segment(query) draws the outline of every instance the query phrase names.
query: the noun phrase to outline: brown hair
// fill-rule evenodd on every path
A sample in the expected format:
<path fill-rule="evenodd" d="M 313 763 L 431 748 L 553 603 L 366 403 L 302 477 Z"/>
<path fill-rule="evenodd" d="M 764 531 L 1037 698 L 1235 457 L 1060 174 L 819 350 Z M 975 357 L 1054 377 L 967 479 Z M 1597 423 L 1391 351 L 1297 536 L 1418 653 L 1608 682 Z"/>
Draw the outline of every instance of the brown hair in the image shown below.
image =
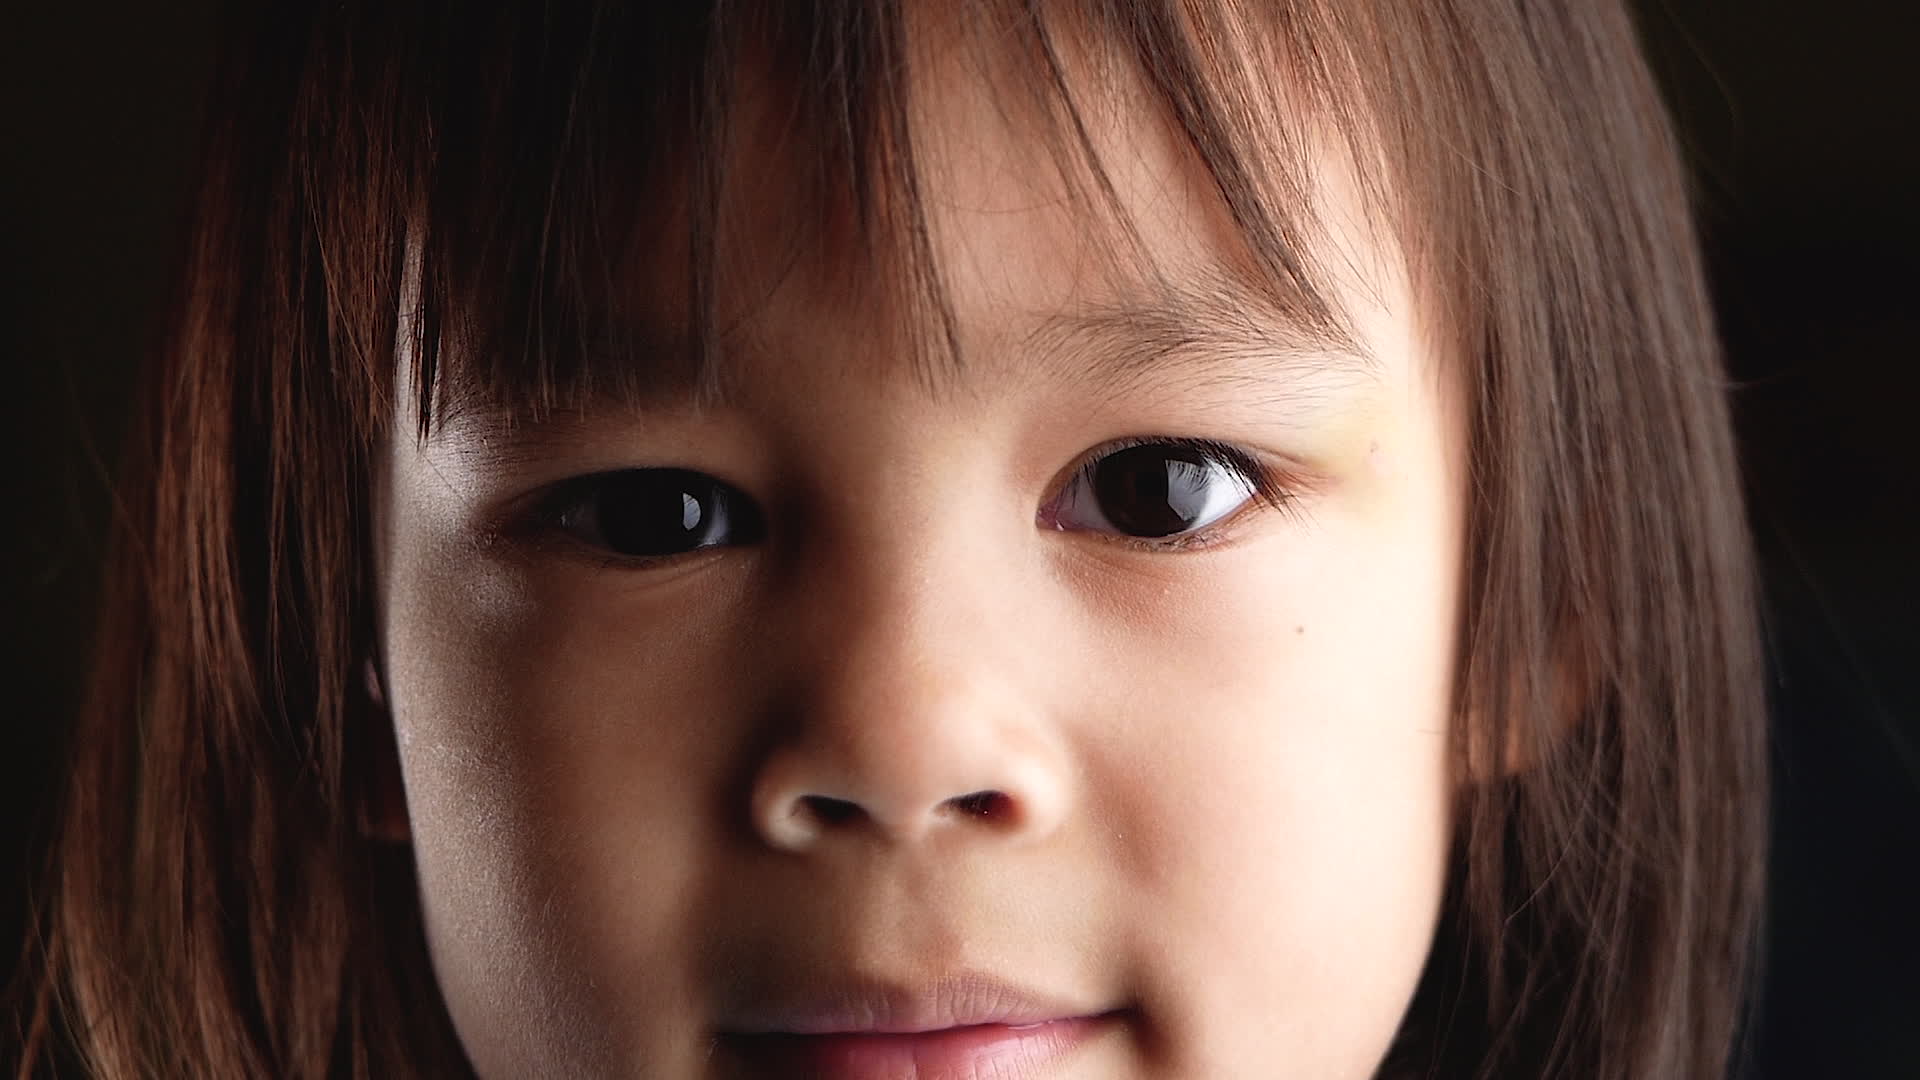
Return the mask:
<path fill-rule="evenodd" d="M 452 1076 L 468 1068 L 434 990 L 407 851 L 373 842 L 361 823 L 390 732 L 358 674 L 373 645 L 371 461 L 393 431 L 424 430 L 455 392 L 547 404 L 593 380 L 650 378 L 649 370 L 587 365 L 618 332 L 621 270 L 649 227 L 635 190 L 674 190 L 684 211 L 688 314 L 702 341 L 715 334 L 713 245 L 730 90 L 746 55 L 790 88 L 819 196 L 844 200 L 941 326 L 945 309 L 924 239 L 907 99 L 906 5 L 893 0 L 781 3 L 347 3 L 239 16 L 216 85 L 197 219 L 167 346 L 151 365 L 128 458 L 91 684 L 43 905 L 21 1075 L 53 1070 L 64 1054 L 101 1075 Z M 1286 217 L 1309 186 L 1275 88 L 1345 138 L 1374 204 L 1395 230 L 1468 393 L 1471 487 L 1456 733 L 1460 786 L 1454 874 L 1426 975 L 1384 1071 L 1447 1076 L 1708 1077 L 1723 1074 L 1735 1042 L 1758 916 L 1765 830 L 1761 682 L 1749 561 L 1719 360 L 1674 142 L 1622 6 L 1601 0 L 1239 3 L 1008 0 L 978 6 L 980 39 L 1018 51 L 1093 199 L 1105 191 L 1079 121 L 1087 90 L 1065 78 L 1061 9 L 1129 62 L 1210 175 L 1265 279 L 1315 320 L 1335 318 L 1313 281 L 1311 223 Z M 403 284 L 416 267 L 421 399 L 413 416 L 388 416 Z"/>

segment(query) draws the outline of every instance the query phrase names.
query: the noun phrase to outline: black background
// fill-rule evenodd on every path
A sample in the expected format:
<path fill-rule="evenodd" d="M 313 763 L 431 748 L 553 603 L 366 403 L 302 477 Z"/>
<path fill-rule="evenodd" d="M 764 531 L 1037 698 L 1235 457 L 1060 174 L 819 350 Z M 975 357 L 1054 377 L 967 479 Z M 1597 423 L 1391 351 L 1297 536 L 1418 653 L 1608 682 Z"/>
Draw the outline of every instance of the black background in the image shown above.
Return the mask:
<path fill-rule="evenodd" d="M 1755 1078 L 1920 1076 L 1920 626 L 1920 451 L 1920 304 L 1920 151 L 1920 6 L 1902 2 L 1772 3 L 1731 0 L 1648 0 L 1637 6 L 1696 171 L 1714 285 L 1736 384 L 1736 412 L 1768 593 L 1777 780 L 1769 974 L 1756 1028 Z M 17 3 L 0 18 L 0 508 L 0 686 L 0 881 L 0 951 L 20 940 L 28 852 L 46 824 L 48 785 L 78 691 L 132 360 L 148 346 L 179 238 L 213 36 L 211 1 Z"/>

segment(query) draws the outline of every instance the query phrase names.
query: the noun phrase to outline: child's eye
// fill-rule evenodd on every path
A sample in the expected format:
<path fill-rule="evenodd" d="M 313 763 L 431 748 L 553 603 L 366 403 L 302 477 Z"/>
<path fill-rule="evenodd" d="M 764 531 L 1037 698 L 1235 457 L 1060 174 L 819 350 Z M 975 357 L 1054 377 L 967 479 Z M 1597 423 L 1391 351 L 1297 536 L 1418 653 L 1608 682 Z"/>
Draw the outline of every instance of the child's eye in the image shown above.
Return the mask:
<path fill-rule="evenodd" d="M 1256 497 L 1278 508 L 1289 497 L 1250 455 L 1232 446 L 1205 440 L 1165 438 L 1129 440 L 1081 464 L 1041 516 L 1051 527 L 1108 533 L 1156 551 L 1203 546 L 1213 538 L 1208 527 L 1227 519 Z M 666 559 L 708 547 L 757 543 L 766 537 L 765 519 L 751 498 L 717 479 L 692 470 L 675 468 L 636 468 L 583 476 L 564 482 L 541 500 L 537 522 L 620 561 Z"/>
<path fill-rule="evenodd" d="M 664 558 L 711 546 L 753 543 L 765 532 L 759 513 L 751 500 L 730 486 L 696 471 L 673 468 L 629 469 L 581 477 L 561 485 L 546 499 L 543 517 L 553 527 L 586 544 L 624 558 Z"/>
<path fill-rule="evenodd" d="M 1205 545 L 1212 537 L 1207 528 L 1233 515 L 1256 497 L 1277 507 L 1287 498 L 1257 461 L 1239 448 L 1206 440 L 1170 439 L 1129 440 L 1081 465 L 1043 516 L 1055 528 L 1106 532 L 1149 543 L 1141 545 L 1158 550 Z"/>

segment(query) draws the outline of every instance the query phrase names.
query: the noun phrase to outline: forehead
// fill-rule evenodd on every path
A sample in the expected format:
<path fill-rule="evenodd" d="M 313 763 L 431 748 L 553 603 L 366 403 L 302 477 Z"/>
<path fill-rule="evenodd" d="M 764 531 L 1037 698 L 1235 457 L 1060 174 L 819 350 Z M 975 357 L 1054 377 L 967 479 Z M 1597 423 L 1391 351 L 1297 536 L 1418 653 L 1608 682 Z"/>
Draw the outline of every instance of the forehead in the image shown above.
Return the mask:
<path fill-rule="evenodd" d="M 1045 355 L 1027 345 L 1067 336 L 1206 338 L 1210 326 L 1279 352 L 1367 357 L 1352 316 L 1398 269 L 1337 141 L 1317 137 L 1309 109 L 1288 110 L 1280 94 L 1261 91 L 1275 143 L 1197 148 L 1191 116 L 1182 119 L 1144 75 L 1141 60 L 1108 39 L 1068 30 L 1031 38 L 926 18 L 908 19 L 900 81 L 877 80 L 844 100 L 846 131 L 836 130 L 809 73 L 771 44 L 748 37 L 727 73 L 719 138 L 661 155 L 624 194 L 638 228 L 583 334 L 577 374 L 541 357 L 542 399 L 619 394 L 641 398 L 729 395 L 796 356 L 940 389 L 963 379 L 996 382 Z M 1261 171 L 1276 160 L 1281 143 L 1295 159 L 1290 177 Z M 508 369 L 509 399 L 525 376 Z"/>
<path fill-rule="evenodd" d="M 904 268 L 924 258 L 937 298 L 960 315 L 962 352 L 982 334 L 1020 335 L 1052 314 L 1175 305 L 1202 293 L 1264 304 L 1276 318 L 1304 305 L 1265 288 L 1211 178 L 1132 78 L 1113 70 L 1098 78 L 1072 63 L 1077 112 L 1071 132 L 1040 103 L 1022 98 L 1014 57 L 954 49 L 934 52 L 915 68 L 908 99 L 911 193 L 889 191 L 888 221 L 856 224 L 844 207 L 811 205 L 780 178 L 789 171 L 765 156 L 770 140 L 743 138 L 734 151 L 741 183 L 726 199 L 719 255 L 745 304 L 765 300 L 765 313 L 780 323 L 872 324 L 882 314 L 902 332 L 872 339 L 881 348 L 920 355 L 927 347 L 916 325 L 936 314 Z M 793 223 L 826 222 L 814 235 L 794 237 Z M 768 240 L 791 236 L 787 252 Z M 1329 336 L 1331 326 L 1299 326 Z"/>

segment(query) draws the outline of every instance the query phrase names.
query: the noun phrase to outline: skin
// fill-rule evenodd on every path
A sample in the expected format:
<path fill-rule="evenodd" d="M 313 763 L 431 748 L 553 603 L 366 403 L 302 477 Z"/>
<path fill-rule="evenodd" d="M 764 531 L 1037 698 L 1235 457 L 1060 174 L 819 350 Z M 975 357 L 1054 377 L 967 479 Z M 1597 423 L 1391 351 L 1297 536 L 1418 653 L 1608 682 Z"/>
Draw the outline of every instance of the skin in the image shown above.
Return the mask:
<path fill-rule="evenodd" d="M 381 499 L 382 659 L 431 954 L 456 1029 L 481 1076 L 745 1076 L 715 1035 L 753 998 L 829 974 L 918 986 L 962 969 L 990 972 L 1116 1019 L 1057 1069 L 1058 1077 L 1370 1077 L 1400 1022 L 1432 941 L 1449 847 L 1447 744 L 1463 526 L 1463 453 L 1454 394 L 1395 251 L 1365 220 L 1333 155 L 1316 171 L 1330 279 L 1363 357 L 1357 362 L 1245 350 L 1231 387 L 1167 370 L 1104 389 L 1066 370 L 1103 348 L 1055 348 L 1060 316 L 1133 304 L 1146 289 L 1099 255 L 1103 234 L 972 67 L 926 68 L 938 92 L 919 96 L 933 240 L 967 356 L 960 372 L 929 381 L 902 357 L 904 314 L 861 297 L 861 271 L 819 244 L 792 260 L 763 250 L 798 213 L 778 187 L 736 189 L 722 261 L 743 298 L 738 400 L 708 409 L 666 401 L 508 428 L 474 415 L 390 446 Z M 1049 515 L 1080 463 L 1122 437 L 1213 438 L 1248 450 L 1293 493 L 1282 511 L 1250 501 L 1205 546 L 1153 552 Z M 552 483 L 612 468 L 690 468 L 732 484 L 763 510 L 766 538 L 643 566 L 610 564 L 579 538 L 498 527 Z M 1155 265 L 1176 282 L 1244 280 L 1245 257 L 1193 164 L 1143 110 L 1117 109 L 1095 124 L 1095 140 Z M 844 819 L 815 816 L 811 794 L 854 804 Z M 954 798 L 996 792 L 988 814 L 957 812 Z M 1300 335 L 1257 314 L 1274 343 Z"/>

